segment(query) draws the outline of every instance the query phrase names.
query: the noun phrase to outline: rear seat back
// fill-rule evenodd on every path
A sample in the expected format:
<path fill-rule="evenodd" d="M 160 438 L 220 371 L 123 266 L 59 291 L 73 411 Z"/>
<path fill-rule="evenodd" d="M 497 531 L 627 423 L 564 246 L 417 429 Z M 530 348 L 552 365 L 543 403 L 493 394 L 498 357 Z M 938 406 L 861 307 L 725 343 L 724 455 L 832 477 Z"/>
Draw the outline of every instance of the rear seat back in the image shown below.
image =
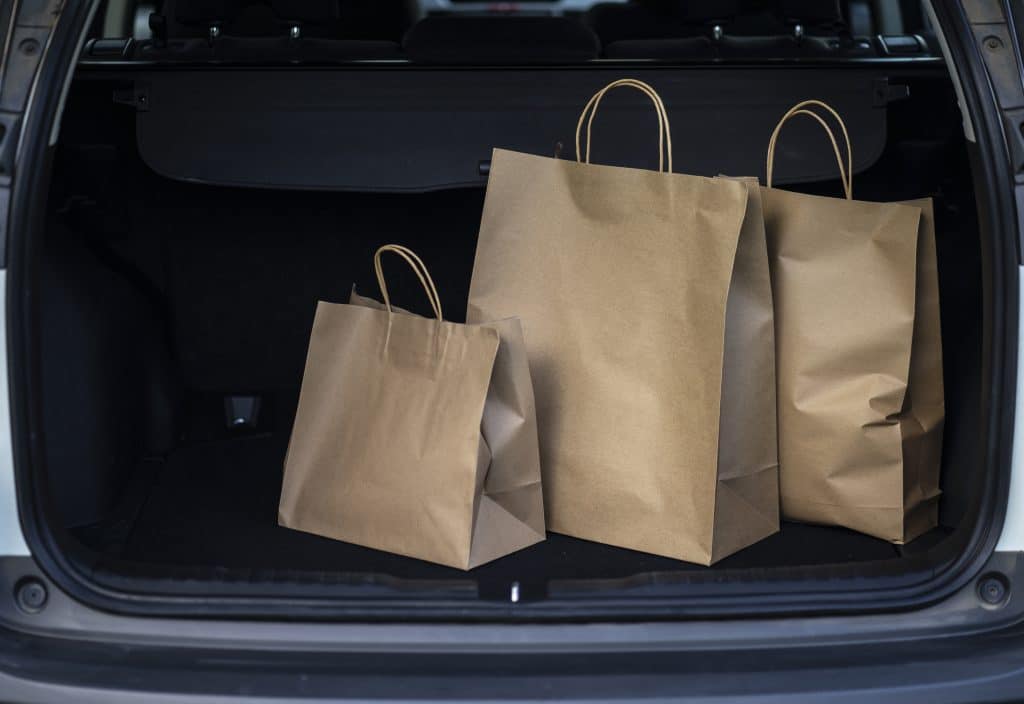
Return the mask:
<path fill-rule="evenodd" d="M 636 0 L 627 4 L 613 3 L 603 3 L 593 6 L 585 15 L 585 20 L 605 45 L 622 40 L 629 40 L 681 38 L 706 35 L 713 25 L 729 24 L 738 12 L 738 0 Z"/>
<path fill-rule="evenodd" d="M 597 58 L 603 41 L 607 58 L 639 58 L 672 59 L 824 57 L 874 55 L 872 44 L 850 40 L 839 0 L 636 0 L 628 4 L 597 3 L 582 20 L 567 17 L 451 15 L 431 16 L 413 25 L 418 12 L 417 0 L 164 0 L 168 46 L 157 41 L 136 50 L 138 56 L 155 59 L 246 61 L 319 61 L 396 58 L 404 55 L 417 64 L 570 64 Z"/>
<path fill-rule="evenodd" d="M 209 38 L 213 27 L 215 36 L 288 36 L 292 26 L 319 36 L 330 36 L 339 17 L 339 0 L 165 0 L 162 14 L 168 21 L 168 38 Z"/>
<path fill-rule="evenodd" d="M 872 55 L 874 51 L 870 43 L 856 41 L 851 37 L 838 0 L 778 0 L 777 12 L 771 13 L 761 12 L 759 16 L 764 30 L 771 28 L 775 31 L 756 31 L 757 24 L 743 25 L 742 19 L 753 19 L 750 15 L 739 19 L 734 27 L 730 28 L 723 37 L 719 54 L 725 58 L 839 58 Z"/>
<path fill-rule="evenodd" d="M 288 36 L 294 28 L 298 28 L 299 36 L 332 38 L 340 14 L 338 0 L 249 0 L 238 17 L 225 33 L 235 36 L 271 37 L 278 36 Z"/>
<path fill-rule="evenodd" d="M 419 22 L 406 34 L 403 44 L 407 58 L 416 63 L 437 64 L 570 64 L 598 58 L 600 51 L 600 43 L 593 31 L 578 20 L 562 17 L 511 16 L 501 17 L 452 15 L 427 17 Z"/>
<path fill-rule="evenodd" d="M 335 28 L 334 37 L 341 39 L 364 40 L 384 40 L 401 43 L 403 36 L 416 21 L 419 15 L 419 6 L 417 0 L 340 0 L 340 16 Z M 277 0 L 283 3 L 289 4 L 292 0 Z"/>
<path fill-rule="evenodd" d="M 183 38 L 208 37 L 213 30 L 216 35 L 220 33 L 237 19 L 244 6 L 243 0 L 165 0 L 162 14 L 167 20 L 168 38 Z"/>
<path fill-rule="evenodd" d="M 622 39 L 605 44 L 605 57 L 612 58 L 692 59 L 713 57 L 761 59 L 765 58 L 840 57 L 873 55 L 871 43 L 853 40 L 849 35 L 838 0 L 747 0 L 742 3 L 730 1 L 723 4 L 702 0 L 679 0 L 672 3 L 657 3 L 658 12 L 671 12 L 677 22 L 654 24 L 642 29 L 631 23 L 624 23 L 621 28 L 647 33 L 644 38 Z M 632 12 L 634 21 L 644 12 L 651 18 L 651 8 L 641 2 L 623 6 L 623 17 Z"/>
<path fill-rule="evenodd" d="M 415 18 L 414 0 L 165 0 L 160 25 L 166 25 L 167 39 L 142 44 L 137 50 L 137 57 L 150 59 L 192 61 L 339 61 L 359 59 L 399 58 L 402 52 L 398 41 Z"/>
<path fill-rule="evenodd" d="M 821 34 L 831 34 L 841 32 L 846 26 L 839 0 L 780 0 L 780 12 L 785 22 L 794 27 L 801 26 L 809 34 L 811 30 Z"/>
<path fill-rule="evenodd" d="M 220 34 L 239 36 L 288 36 L 291 27 L 299 26 L 305 36 L 341 39 L 389 40 L 398 42 L 416 19 L 418 12 L 416 0 L 165 0 L 162 13 L 168 20 L 168 35 L 172 38 L 208 37 L 210 27 L 217 27 Z"/>

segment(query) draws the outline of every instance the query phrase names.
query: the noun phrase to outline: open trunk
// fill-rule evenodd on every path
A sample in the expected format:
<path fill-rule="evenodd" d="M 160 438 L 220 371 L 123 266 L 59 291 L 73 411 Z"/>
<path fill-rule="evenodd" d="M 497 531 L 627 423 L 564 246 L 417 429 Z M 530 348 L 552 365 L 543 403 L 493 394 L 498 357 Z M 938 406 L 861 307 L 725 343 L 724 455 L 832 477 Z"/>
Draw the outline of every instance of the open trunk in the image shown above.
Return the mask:
<path fill-rule="evenodd" d="M 849 66 L 542 69 L 456 70 L 379 66 L 337 71 L 245 68 L 152 68 L 96 64 L 82 66 L 70 92 L 53 164 L 44 237 L 37 245 L 31 277 L 31 323 L 41 356 L 35 396 L 43 455 L 37 460 L 43 517 L 65 557 L 93 584 L 130 593 L 202 596 L 440 598 L 465 607 L 516 598 L 543 607 L 584 599 L 614 609 L 648 599 L 743 597 L 754 610 L 782 596 L 800 606 L 830 593 L 864 593 L 864 600 L 837 599 L 832 607 L 871 607 L 873 590 L 924 584 L 959 556 L 979 519 L 981 425 L 982 273 L 971 173 L 952 86 L 941 60 Z M 624 74 L 650 81 L 663 91 L 676 136 L 677 170 L 762 176 L 764 145 L 775 120 L 790 104 L 809 96 L 837 104 L 849 118 L 854 140 L 856 198 L 868 200 L 935 198 L 946 398 L 940 527 L 904 547 L 838 528 L 783 523 L 781 532 L 708 568 L 552 534 L 547 541 L 467 573 L 282 528 L 276 524 L 283 460 L 293 419 L 316 301 L 345 301 L 352 286 L 375 294 L 371 255 L 384 242 L 406 243 L 428 262 L 450 318 L 461 321 L 466 303 L 491 145 L 548 153 L 562 140 L 569 159 L 576 111 L 594 88 Z M 641 99 L 622 95 L 602 117 L 599 161 L 652 167 L 653 138 L 633 126 L 653 120 Z M 778 169 L 787 188 L 838 195 L 830 153 L 815 125 L 794 126 Z M 396 274 L 394 300 L 424 313 L 413 277 Z M 792 157 L 797 152 L 816 154 L 808 164 Z"/>

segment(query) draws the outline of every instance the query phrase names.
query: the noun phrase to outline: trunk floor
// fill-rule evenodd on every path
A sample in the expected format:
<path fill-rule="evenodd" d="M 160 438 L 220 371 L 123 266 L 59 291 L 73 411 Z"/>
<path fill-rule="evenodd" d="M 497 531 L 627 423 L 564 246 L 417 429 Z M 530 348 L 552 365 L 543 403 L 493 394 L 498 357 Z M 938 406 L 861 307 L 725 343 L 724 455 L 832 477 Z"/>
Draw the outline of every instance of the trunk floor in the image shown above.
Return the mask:
<path fill-rule="evenodd" d="M 464 580 L 468 576 L 461 571 L 283 528 L 277 525 L 277 510 L 287 436 L 264 434 L 196 444 L 177 449 L 164 462 L 150 462 L 150 484 L 129 530 L 107 545 L 106 555 L 124 562 L 179 567 L 240 568 L 250 570 L 373 573 L 408 579 Z M 551 533 L 544 542 L 475 569 L 468 575 L 476 580 L 481 593 L 506 590 L 512 581 L 535 587 L 549 580 L 612 579 L 648 572 L 676 572 L 709 568 Z M 785 523 L 780 532 L 721 561 L 713 569 L 779 567 L 889 560 L 900 555 L 900 547 L 844 529 Z"/>

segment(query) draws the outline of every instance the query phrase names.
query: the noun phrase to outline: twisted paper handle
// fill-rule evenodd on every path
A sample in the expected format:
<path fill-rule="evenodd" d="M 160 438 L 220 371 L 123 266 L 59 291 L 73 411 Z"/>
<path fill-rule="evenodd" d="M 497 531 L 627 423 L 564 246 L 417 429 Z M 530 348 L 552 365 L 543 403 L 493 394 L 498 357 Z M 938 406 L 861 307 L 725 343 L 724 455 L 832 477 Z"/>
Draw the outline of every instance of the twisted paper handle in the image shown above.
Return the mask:
<path fill-rule="evenodd" d="M 672 172 L 672 148 L 670 127 L 668 117 L 662 100 L 656 91 L 647 83 L 634 79 L 620 79 L 610 83 L 593 95 L 584 108 L 580 115 L 577 126 L 575 140 L 577 162 L 590 163 L 592 124 L 600 103 L 605 94 L 612 89 L 622 86 L 635 88 L 646 94 L 654 104 L 658 119 L 659 139 L 659 171 L 665 171 L 665 163 L 667 154 L 667 172 Z M 581 152 L 580 143 L 581 132 L 584 124 L 586 120 L 585 152 Z"/>
<path fill-rule="evenodd" d="M 413 251 L 401 245 L 389 244 L 379 247 L 374 256 L 374 265 L 378 283 L 387 310 L 390 314 L 392 310 L 390 298 L 383 271 L 381 261 L 382 254 L 386 252 L 395 253 L 407 262 L 417 276 L 427 295 L 428 300 L 438 320 L 444 320 L 439 296 L 434 283 L 424 263 Z"/>
<path fill-rule="evenodd" d="M 838 163 L 840 175 L 846 199 L 852 200 L 852 149 L 848 131 L 846 125 L 837 111 L 826 103 L 818 100 L 805 100 L 795 105 L 783 115 L 771 134 L 768 147 L 766 170 L 766 184 L 768 188 L 772 186 L 775 152 L 778 138 L 784 124 L 791 118 L 797 115 L 805 115 L 814 118 L 825 130 L 829 137 Z M 822 117 L 807 107 L 817 107 L 825 110 L 833 117 L 840 127 L 844 138 L 847 158 L 845 165 L 834 132 Z"/>

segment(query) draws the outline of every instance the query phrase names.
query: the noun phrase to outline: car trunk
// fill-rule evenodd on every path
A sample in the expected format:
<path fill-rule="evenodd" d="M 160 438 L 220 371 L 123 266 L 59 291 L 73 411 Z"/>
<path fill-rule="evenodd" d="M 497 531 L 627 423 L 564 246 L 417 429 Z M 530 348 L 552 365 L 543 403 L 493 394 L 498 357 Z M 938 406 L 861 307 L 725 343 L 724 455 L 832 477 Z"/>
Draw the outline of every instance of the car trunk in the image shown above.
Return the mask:
<path fill-rule="evenodd" d="M 903 585 L 936 573 L 962 550 L 979 517 L 982 322 L 982 270 L 971 173 L 953 91 L 941 62 L 864 67 L 678 69 L 520 70 L 363 69 L 356 71 L 183 69 L 163 71 L 104 66 L 82 67 L 71 89 L 53 164 L 45 231 L 34 259 L 32 321 L 41 356 L 38 391 L 45 518 L 63 550 L 89 579 L 111 588 L 166 594 L 290 596 L 401 595 L 490 602 L 510 599 L 546 603 L 598 598 L 624 604 L 638 595 L 705 596 L 827 592 L 839 585 L 869 591 L 899 579 Z M 762 175 L 763 148 L 775 119 L 796 100 L 810 96 L 839 104 L 850 117 L 856 160 L 855 195 L 866 200 L 935 199 L 946 399 L 940 527 L 902 547 L 840 528 L 784 523 L 779 533 L 708 568 L 559 535 L 467 573 L 283 528 L 276 525 L 283 461 L 298 397 L 310 327 L 317 300 L 345 302 L 352 287 L 376 296 L 371 257 L 378 245 L 396 241 L 416 250 L 429 265 L 451 320 L 463 319 L 486 183 L 488 151 L 470 152 L 453 177 L 444 158 L 470 142 L 559 152 L 570 143 L 575 111 L 594 87 L 628 73 L 663 87 L 677 138 L 677 170 Z M 826 142 L 809 122 L 792 128 L 792 151 L 779 157 L 786 188 L 838 196 Z M 654 122 L 640 99 L 623 96 L 600 127 L 608 162 L 649 166 L 654 136 L 614 127 Z M 396 272 L 392 299 L 419 312 L 426 312 L 414 278 Z M 502 108 L 531 116 L 510 135 L 503 133 Z M 485 110 L 467 116 L 464 106 L 498 95 Z M 794 155 L 806 146 L 816 160 L 804 170 Z"/>

